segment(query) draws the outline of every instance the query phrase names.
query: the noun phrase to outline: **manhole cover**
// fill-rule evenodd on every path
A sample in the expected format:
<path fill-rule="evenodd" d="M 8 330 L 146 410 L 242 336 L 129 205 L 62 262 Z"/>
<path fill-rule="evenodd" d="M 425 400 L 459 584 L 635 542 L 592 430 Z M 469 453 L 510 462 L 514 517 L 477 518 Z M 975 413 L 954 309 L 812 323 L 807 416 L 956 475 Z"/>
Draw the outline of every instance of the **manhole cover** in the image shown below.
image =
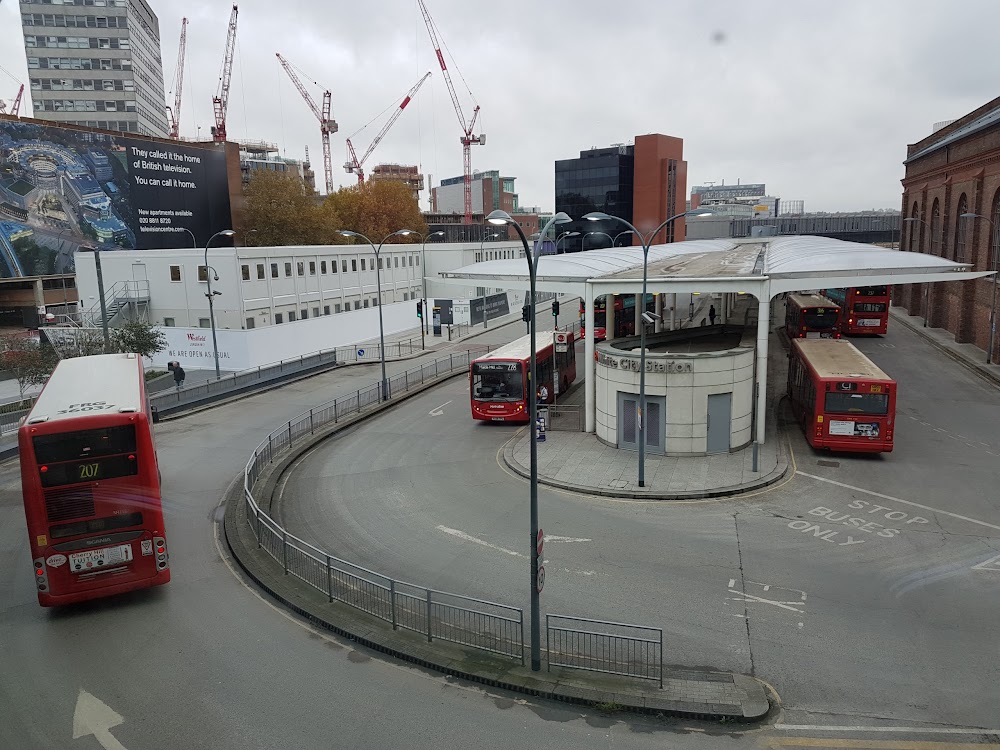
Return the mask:
<path fill-rule="evenodd" d="M 817 465 L 835 468 L 840 468 L 840 462 L 831 460 L 821 459 L 817 461 Z"/>
<path fill-rule="evenodd" d="M 629 483 L 624 480 L 613 480 L 609 482 L 608 486 L 615 489 L 623 489 L 627 487 Z"/>

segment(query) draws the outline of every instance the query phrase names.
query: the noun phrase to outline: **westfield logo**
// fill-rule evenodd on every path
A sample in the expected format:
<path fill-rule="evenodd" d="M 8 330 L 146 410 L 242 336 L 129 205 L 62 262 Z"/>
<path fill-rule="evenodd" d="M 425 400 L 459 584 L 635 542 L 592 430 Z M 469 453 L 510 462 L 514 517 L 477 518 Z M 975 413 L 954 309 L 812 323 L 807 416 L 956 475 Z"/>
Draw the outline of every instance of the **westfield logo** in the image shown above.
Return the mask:
<path fill-rule="evenodd" d="M 190 341 L 206 342 L 206 335 L 201 335 L 189 333 L 187 335 L 187 339 Z"/>

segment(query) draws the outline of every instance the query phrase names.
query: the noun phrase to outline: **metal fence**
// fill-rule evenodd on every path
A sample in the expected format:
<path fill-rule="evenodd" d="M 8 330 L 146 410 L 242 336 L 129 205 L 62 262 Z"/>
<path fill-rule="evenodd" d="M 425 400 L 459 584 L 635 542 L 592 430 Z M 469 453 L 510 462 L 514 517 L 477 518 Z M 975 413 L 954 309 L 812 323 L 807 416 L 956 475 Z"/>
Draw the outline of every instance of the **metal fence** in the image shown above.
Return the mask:
<path fill-rule="evenodd" d="M 444 640 L 524 661 L 523 613 L 521 609 L 488 601 L 435 590 L 391 578 L 336 557 L 293 535 L 274 521 L 257 503 L 252 493 L 266 466 L 305 437 L 348 416 L 358 414 L 380 402 L 380 385 L 376 383 L 310 409 L 272 432 L 256 448 L 245 469 L 244 491 L 248 521 L 261 549 L 281 564 L 286 575 L 292 575 L 325 594 L 330 602 L 337 601 L 360 610 L 391 624 L 394 629 L 404 629 L 423 634 L 429 641 Z M 439 358 L 390 378 L 389 395 L 400 394 L 443 375 L 467 369 L 476 353 L 468 351 Z"/>
<path fill-rule="evenodd" d="M 643 626 L 557 615 L 546 615 L 546 646 L 548 654 L 548 667 L 557 666 L 626 676 L 657 681 L 662 689 L 663 683 L 662 642 L 662 629 Z"/>
<path fill-rule="evenodd" d="M 150 404 L 159 409 L 199 400 L 209 396 L 276 379 L 284 375 L 325 366 L 331 366 L 360 362 L 376 364 L 381 361 L 380 345 L 362 345 L 324 350 L 226 375 L 218 380 L 212 380 L 178 389 L 169 389 L 150 395 Z M 421 351 L 420 341 L 418 337 L 386 344 L 386 359 L 398 359 Z"/>
<path fill-rule="evenodd" d="M 584 424 L 583 415 L 583 408 L 578 404 L 558 404 L 541 407 L 546 413 L 546 430 L 573 431 L 582 432 Z"/>

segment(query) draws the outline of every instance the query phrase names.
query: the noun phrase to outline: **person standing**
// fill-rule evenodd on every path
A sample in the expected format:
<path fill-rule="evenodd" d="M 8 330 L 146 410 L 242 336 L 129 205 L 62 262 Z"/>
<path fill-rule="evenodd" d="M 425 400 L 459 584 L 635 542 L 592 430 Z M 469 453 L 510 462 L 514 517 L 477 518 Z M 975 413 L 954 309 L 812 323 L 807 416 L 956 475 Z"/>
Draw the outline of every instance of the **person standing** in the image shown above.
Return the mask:
<path fill-rule="evenodd" d="M 710 305 L 709 314 L 710 324 L 714 326 L 715 325 L 716 313 L 717 315 L 714 305 Z"/>
<path fill-rule="evenodd" d="M 540 387 L 538 391 L 538 403 L 547 403 L 549 393 L 546 385 L 543 383 Z"/>
<path fill-rule="evenodd" d="M 186 374 L 179 362 L 174 362 L 172 370 L 176 388 L 178 391 L 182 388 Z"/>

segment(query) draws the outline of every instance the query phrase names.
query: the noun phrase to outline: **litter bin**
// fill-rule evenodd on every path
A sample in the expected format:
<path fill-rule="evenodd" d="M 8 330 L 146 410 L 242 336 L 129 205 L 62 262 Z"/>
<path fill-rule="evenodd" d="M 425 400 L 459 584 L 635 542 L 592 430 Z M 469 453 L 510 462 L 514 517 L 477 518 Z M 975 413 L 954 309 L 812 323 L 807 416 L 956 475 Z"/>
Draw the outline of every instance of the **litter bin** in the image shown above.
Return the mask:
<path fill-rule="evenodd" d="M 151 406 L 151 410 L 152 418 L 153 423 L 159 423 L 160 419 L 157 406 Z"/>

